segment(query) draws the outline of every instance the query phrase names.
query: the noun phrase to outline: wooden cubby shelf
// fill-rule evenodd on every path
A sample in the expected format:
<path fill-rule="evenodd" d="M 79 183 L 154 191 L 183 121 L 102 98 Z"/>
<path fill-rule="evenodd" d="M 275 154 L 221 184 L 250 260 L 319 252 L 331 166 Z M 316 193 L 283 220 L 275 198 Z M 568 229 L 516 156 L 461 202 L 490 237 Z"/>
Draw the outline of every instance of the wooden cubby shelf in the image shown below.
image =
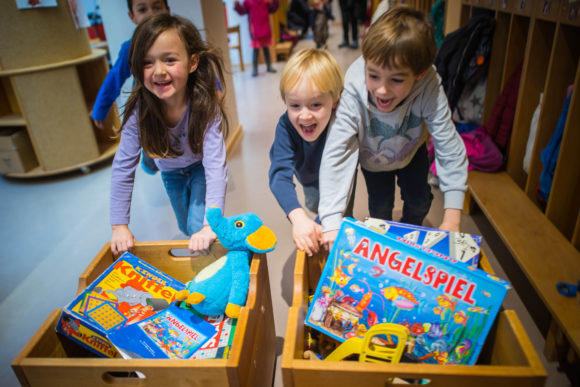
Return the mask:
<path fill-rule="evenodd" d="M 26 150 L 16 148 L 15 152 L 27 152 L 22 157 L 35 159 L 38 166 L 23 172 L 8 169 L 7 176 L 20 178 L 39 177 L 68 172 L 78 169 L 86 172 L 89 166 L 114 156 L 118 142 L 114 131 L 120 125 L 116 107 L 112 107 L 104 123 L 104 129 L 99 129 L 94 126 L 90 117 L 91 110 L 101 85 L 107 75 L 108 67 L 105 50 L 91 48 L 86 29 L 75 29 L 68 4 L 64 2 L 53 8 L 21 11 L 17 9 L 15 2 L 7 4 L 0 18 L 0 34 L 16 44 L 8 45 L 0 44 L 1 59 L 0 64 L 0 127 L 25 132 L 32 146 Z"/>
<path fill-rule="evenodd" d="M 580 383 L 580 332 L 579 305 L 577 299 L 564 297 L 556 289 L 557 282 L 577 284 L 580 277 L 580 157 L 580 58 L 578 39 L 580 35 L 580 1 L 556 0 L 464 0 L 460 2 L 446 2 L 446 32 L 465 25 L 473 14 L 485 8 L 496 21 L 491 53 L 482 125 L 486 125 L 492 110 L 514 70 L 521 66 L 521 75 L 510 138 L 506 156 L 505 170 L 495 173 L 469 172 L 469 193 L 466 199 L 466 209 L 470 211 L 478 206 L 509 253 L 500 262 L 519 294 L 540 330 L 547 337 L 544 353 L 549 360 L 558 360 L 574 384 Z M 544 167 L 542 153 L 553 137 L 559 122 L 563 117 L 565 121 L 550 192 L 547 201 L 540 200 L 537 193 Z M 524 169 L 523 161 L 526 153 L 534 114 L 538 108 L 539 112 L 533 138 L 529 168 Z M 567 115 L 562 117 L 563 106 L 571 89 L 572 94 Z"/>

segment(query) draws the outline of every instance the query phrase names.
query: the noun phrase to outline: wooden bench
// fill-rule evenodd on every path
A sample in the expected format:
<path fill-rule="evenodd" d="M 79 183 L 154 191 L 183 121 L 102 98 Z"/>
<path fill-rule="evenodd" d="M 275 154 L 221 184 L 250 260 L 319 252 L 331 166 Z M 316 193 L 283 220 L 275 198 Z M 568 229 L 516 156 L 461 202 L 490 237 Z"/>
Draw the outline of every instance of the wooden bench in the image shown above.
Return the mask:
<path fill-rule="evenodd" d="M 472 212 L 474 203 L 481 209 L 523 272 L 537 294 L 541 299 L 553 318 L 548 335 L 545 355 L 552 360 L 562 356 L 568 356 L 566 349 L 566 340 L 576 354 L 580 354 L 580 305 L 577 298 L 564 297 L 557 291 L 556 283 L 560 281 L 577 284 L 580 277 L 580 254 L 551 222 L 547 221 L 545 216 L 506 172 L 488 173 L 471 171 L 468 178 L 469 193 L 466 207 Z M 565 337 L 559 337 L 559 330 Z"/>

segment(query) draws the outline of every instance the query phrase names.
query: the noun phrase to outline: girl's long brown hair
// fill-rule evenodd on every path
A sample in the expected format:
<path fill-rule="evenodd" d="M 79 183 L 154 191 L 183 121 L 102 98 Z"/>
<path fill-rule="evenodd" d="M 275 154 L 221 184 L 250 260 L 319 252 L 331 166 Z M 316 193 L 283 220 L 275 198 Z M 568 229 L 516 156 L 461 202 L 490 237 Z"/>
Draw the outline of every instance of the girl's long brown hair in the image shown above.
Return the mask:
<path fill-rule="evenodd" d="M 189 58 L 195 53 L 199 59 L 197 69 L 189 75 L 186 88 L 186 97 L 190 103 L 189 112 L 188 142 L 193 154 L 202 154 L 204 134 L 208 126 L 219 114 L 222 119 L 221 132 L 227 138 L 228 123 L 223 104 L 224 98 L 219 94 L 216 82 L 219 81 L 225 94 L 222 58 L 217 51 L 204 42 L 197 28 L 186 19 L 168 14 L 155 14 L 140 23 L 133 34 L 129 54 L 130 69 L 135 79 L 135 86 L 125 106 L 122 128 L 126 123 L 134 110 L 138 109 L 138 122 L 142 148 L 150 156 L 162 158 L 175 157 L 184 153 L 171 144 L 178 142 L 170 140 L 169 126 L 166 122 L 162 102 L 144 86 L 144 59 L 147 52 L 161 33 L 173 29 L 177 32 L 185 46 Z"/>

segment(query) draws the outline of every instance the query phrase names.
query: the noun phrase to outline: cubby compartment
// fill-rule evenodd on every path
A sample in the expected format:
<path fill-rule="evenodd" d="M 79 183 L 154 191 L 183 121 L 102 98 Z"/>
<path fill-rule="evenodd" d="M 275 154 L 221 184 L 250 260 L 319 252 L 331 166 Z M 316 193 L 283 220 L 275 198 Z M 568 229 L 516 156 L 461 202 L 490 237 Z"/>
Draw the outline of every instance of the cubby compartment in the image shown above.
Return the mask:
<path fill-rule="evenodd" d="M 486 97 L 482 120 L 485 124 L 489 119 L 493 107 L 497 101 L 501 93 L 502 87 L 504 62 L 506 55 L 511 18 L 510 15 L 502 12 L 496 12 L 495 25 L 492 48 L 491 51 L 489 68 L 487 76 Z"/>
<path fill-rule="evenodd" d="M 541 152 L 547 145 L 555 131 L 567 94 L 569 86 L 573 85 L 580 52 L 580 47 L 577 43 L 578 28 L 561 24 L 558 24 L 553 42 L 549 67 L 547 73 L 547 81 L 544 90 L 544 96 L 537 131 L 531 166 L 526 185 L 526 194 L 531 198 L 535 198 L 536 193 L 543 167 L 541 159 Z M 572 205 L 574 200 L 568 196 L 574 193 L 574 185 L 577 179 L 569 181 L 563 180 L 554 184 L 554 188 L 551 192 L 546 210 L 546 214 L 550 219 L 566 237 L 571 238 L 579 207 Z M 573 214 L 573 219 L 566 220 L 571 214 Z M 555 26 L 554 22 L 548 24 Z"/>
<path fill-rule="evenodd" d="M 523 168 L 523 160 L 528 137 L 531 120 L 534 111 L 539 102 L 540 94 L 544 89 L 555 28 L 555 24 L 535 19 L 530 24 L 530 37 L 523 33 L 517 38 L 520 51 L 525 47 L 525 59 L 515 55 L 512 61 L 515 70 L 515 63 L 520 64 L 524 62 L 521 76 L 517 102 L 509 148 L 506 169 L 511 178 L 524 190 L 526 182 L 526 174 Z M 513 24 L 523 24 L 523 17 L 514 15 Z M 526 25 L 529 19 L 525 17 Z"/>

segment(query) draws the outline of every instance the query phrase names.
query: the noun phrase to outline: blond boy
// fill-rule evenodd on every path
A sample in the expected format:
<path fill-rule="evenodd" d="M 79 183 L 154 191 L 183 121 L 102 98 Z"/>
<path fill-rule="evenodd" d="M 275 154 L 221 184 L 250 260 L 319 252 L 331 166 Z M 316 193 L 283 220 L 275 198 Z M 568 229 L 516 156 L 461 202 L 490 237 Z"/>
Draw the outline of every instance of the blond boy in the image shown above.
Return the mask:
<path fill-rule="evenodd" d="M 327 136 L 327 129 L 333 119 L 342 88 L 343 82 L 342 71 L 333 57 L 326 51 L 315 49 L 306 49 L 298 52 L 291 57 L 283 71 L 280 82 L 280 92 L 288 110 L 280 117 L 276 129 L 275 138 L 270 151 L 271 166 L 269 173 L 269 187 L 292 224 L 293 239 L 297 247 L 310 255 L 318 251 L 322 234 L 320 225 L 309 216 L 298 200 L 294 179 L 294 175 L 303 188 L 305 199 L 305 207 L 314 213 L 318 213 L 319 191 L 319 171 L 321 158 Z"/>

